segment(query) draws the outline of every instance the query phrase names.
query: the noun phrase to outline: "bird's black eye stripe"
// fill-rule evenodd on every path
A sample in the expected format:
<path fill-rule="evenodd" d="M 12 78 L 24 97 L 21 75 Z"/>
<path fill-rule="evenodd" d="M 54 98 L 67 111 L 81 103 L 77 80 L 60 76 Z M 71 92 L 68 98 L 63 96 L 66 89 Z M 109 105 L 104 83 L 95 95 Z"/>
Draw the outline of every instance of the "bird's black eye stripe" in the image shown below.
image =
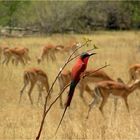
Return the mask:
<path fill-rule="evenodd" d="M 88 55 L 90 54 L 84 54 L 82 55 L 81 56 L 82 60 L 83 59 L 90 56 Z"/>
<path fill-rule="evenodd" d="M 89 56 L 90 55 L 84 55 L 83 58 L 85 58 Z"/>

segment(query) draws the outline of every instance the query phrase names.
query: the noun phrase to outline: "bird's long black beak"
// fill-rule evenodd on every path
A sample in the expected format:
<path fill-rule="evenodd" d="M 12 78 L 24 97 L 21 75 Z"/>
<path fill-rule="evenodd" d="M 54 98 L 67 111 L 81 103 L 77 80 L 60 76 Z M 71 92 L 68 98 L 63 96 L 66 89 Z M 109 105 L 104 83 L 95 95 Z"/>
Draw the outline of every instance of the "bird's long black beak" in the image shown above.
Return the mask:
<path fill-rule="evenodd" d="M 90 54 L 88 55 L 90 56 L 95 55 L 97 53 L 92 53 Z"/>

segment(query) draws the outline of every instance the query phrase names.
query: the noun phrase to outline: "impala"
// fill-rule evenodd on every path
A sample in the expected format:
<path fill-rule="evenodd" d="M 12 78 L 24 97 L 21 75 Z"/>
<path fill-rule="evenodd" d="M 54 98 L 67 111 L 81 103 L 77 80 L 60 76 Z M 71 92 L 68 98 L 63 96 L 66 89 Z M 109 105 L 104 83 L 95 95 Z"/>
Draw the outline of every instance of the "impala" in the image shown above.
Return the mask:
<path fill-rule="evenodd" d="M 93 96 L 92 91 L 88 85 L 90 83 L 96 83 L 100 81 L 106 80 L 110 80 L 113 81 L 113 79 L 104 72 L 105 71 L 100 70 L 94 73 L 95 69 L 89 69 L 91 70 L 86 70 L 84 74 L 84 75 L 88 75 L 84 77 L 86 78 L 83 78 L 82 80 L 82 77 L 80 83 L 78 84 L 78 88 L 80 91 L 80 96 L 83 100 L 85 103 L 83 95 L 84 91 L 86 91 L 92 96 Z M 69 70 L 65 71 L 67 70 L 63 71 L 62 71 L 61 75 L 58 78 L 59 85 L 60 89 L 60 92 L 71 80 L 71 72 Z M 62 101 L 62 97 L 60 97 L 60 105 L 62 108 L 63 104 Z"/>
<path fill-rule="evenodd" d="M 37 58 L 37 62 L 40 63 L 42 61 L 44 61 L 44 59 L 48 59 L 47 60 L 51 59 L 53 61 L 57 60 L 56 59 L 56 52 L 57 52 L 63 49 L 64 47 L 65 46 L 59 45 L 55 46 L 51 44 L 47 44 L 49 45 L 45 46 L 42 48 L 40 56 Z"/>
<path fill-rule="evenodd" d="M 38 86 L 39 91 L 38 102 L 41 97 L 42 99 L 42 94 L 43 88 L 44 86 L 47 93 L 49 89 L 48 75 L 47 77 L 47 75 L 44 71 L 38 68 L 30 68 L 26 70 L 25 69 L 23 76 L 24 84 L 20 92 L 20 97 L 19 102 L 20 102 L 24 91 L 28 84 L 29 85 L 30 83 L 30 87 L 28 93 L 28 94 L 31 104 L 33 104 L 33 102 L 31 96 L 32 91 L 36 83 Z"/>
<path fill-rule="evenodd" d="M 30 62 L 30 58 L 28 54 L 29 51 L 28 48 L 23 48 L 25 47 L 19 48 L 20 47 L 17 47 L 13 48 L 9 48 L 5 50 L 4 51 L 3 53 L 5 58 L 3 62 L 4 65 L 4 63 L 8 64 L 10 61 L 11 59 L 13 64 L 14 62 L 17 66 L 18 62 L 19 62 L 23 64 L 24 66 L 29 60 Z"/>
<path fill-rule="evenodd" d="M 102 101 L 100 106 L 99 109 L 103 115 L 103 108 L 105 104 L 106 103 L 108 98 L 111 96 L 115 98 L 122 97 L 124 101 L 128 111 L 129 113 L 129 106 L 127 101 L 127 97 L 135 90 L 140 87 L 140 80 L 135 80 L 134 83 L 127 85 L 126 84 L 114 81 L 102 81 L 96 84 L 95 88 L 94 89 L 94 98 L 90 104 L 89 103 L 89 108 L 87 118 L 89 117 L 89 114 L 92 107 L 99 102 L 99 99 L 102 98 Z"/>

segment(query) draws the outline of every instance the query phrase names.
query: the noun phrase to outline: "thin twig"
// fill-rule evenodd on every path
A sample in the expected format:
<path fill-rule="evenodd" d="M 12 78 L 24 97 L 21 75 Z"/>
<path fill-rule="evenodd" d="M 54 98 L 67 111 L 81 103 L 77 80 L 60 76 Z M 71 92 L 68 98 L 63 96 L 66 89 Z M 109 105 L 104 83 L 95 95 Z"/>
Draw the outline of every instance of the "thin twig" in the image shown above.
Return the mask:
<path fill-rule="evenodd" d="M 54 80 L 54 81 L 51 86 L 48 92 L 48 94 L 45 99 L 44 109 L 42 119 L 39 130 L 38 134 L 36 138 L 36 140 L 39 140 L 43 127 L 45 119 L 47 113 L 47 109 L 46 111 L 48 97 L 49 97 L 54 85 L 56 82 L 61 73 L 66 66 L 70 61 L 71 58 L 76 52 L 77 51 L 84 46 L 89 42 L 92 40 L 87 40 L 85 43 L 75 49 L 68 58 L 67 61 L 66 61 L 61 69 Z"/>
<path fill-rule="evenodd" d="M 83 79 L 88 76 L 90 76 L 94 73 L 95 73 L 100 70 L 106 67 L 110 66 L 110 64 L 105 64 L 105 65 L 97 69 L 91 73 L 87 74 L 82 77 Z"/>

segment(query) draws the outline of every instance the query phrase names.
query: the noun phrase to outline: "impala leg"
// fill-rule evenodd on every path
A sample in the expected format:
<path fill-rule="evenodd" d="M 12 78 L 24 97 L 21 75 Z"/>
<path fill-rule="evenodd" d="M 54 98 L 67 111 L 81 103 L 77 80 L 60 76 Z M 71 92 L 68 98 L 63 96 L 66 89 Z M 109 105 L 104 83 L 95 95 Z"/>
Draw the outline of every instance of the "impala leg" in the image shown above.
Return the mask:
<path fill-rule="evenodd" d="M 6 57 L 2 62 L 3 65 L 6 61 Z"/>
<path fill-rule="evenodd" d="M 56 61 L 56 56 L 55 51 L 53 55 L 54 61 Z"/>
<path fill-rule="evenodd" d="M 54 61 L 54 57 L 53 57 L 52 53 L 50 53 L 50 57 L 52 62 Z"/>
<path fill-rule="evenodd" d="M 18 60 L 15 60 L 15 64 L 16 66 L 20 63 L 19 62 Z"/>
<path fill-rule="evenodd" d="M 37 103 L 39 103 L 40 98 L 42 103 L 43 102 L 42 98 L 43 86 L 39 84 L 38 83 L 38 88 L 39 92 L 38 99 Z"/>
<path fill-rule="evenodd" d="M 118 100 L 117 98 L 116 98 L 114 98 L 114 113 L 116 117 L 117 108 Z"/>
<path fill-rule="evenodd" d="M 32 82 L 31 85 L 31 86 L 28 92 L 29 99 L 31 103 L 32 105 L 33 103 L 31 96 L 31 93 L 34 87 L 35 83 L 36 82 Z"/>
<path fill-rule="evenodd" d="M 31 61 L 31 59 L 27 53 L 24 58 L 24 59 L 26 62 L 27 63 Z"/>
<path fill-rule="evenodd" d="M 19 58 L 20 62 L 24 65 L 22 66 L 25 66 L 25 63 L 23 57 Z"/>
<path fill-rule="evenodd" d="M 83 98 L 84 88 L 85 90 L 85 86 L 81 81 L 78 86 L 79 86 L 80 93 L 80 97 Z"/>
<path fill-rule="evenodd" d="M 18 58 L 13 58 L 12 60 L 12 64 L 16 65 L 17 67 L 18 63 Z"/>
<path fill-rule="evenodd" d="M 48 62 L 50 58 L 50 53 L 48 52 L 44 55 L 45 59 L 47 59 Z"/>
<path fill-rule="evenodd" d="M 94 95 L 93 93 L 92 95 L 93 91 L 89 86 L 90 85 L 86 85 L 85 88 L 85 89 L 90 96 L 93 97 L 94 97 Z"/>
<path fill-rule="evenodd" d="M 54 53 L 51 49 L 48 53 L 50 58 L 52 62 L 55 60 L 54 55 Z"/>
<path fill-rule="evenodd" d="M 44 86 L 46 90 L 47 95 L 48 94 L 49 100 L 51 98 L 51 94 L 49 93 L 48 92 L 50 87 L 49 85 L 48 78 L 46 81 L 45 79 Z"/>
<path fill-rule="evenodd" d="M 53 63 L 54 59 L 54 58 L 52 54 L 50 52 L 50 58 Z"/>
<path fill-rule="evenodd" d="M 63 108 L 64 107 L 63 104 L 63 100 L 62 95 L 61 93 L 59 100 L 60 98 L 60 107 Z M 62 91 L 65 86 L 61 85 L 59 81 L 60 87 L 60 93 Z"/>
<path fill-rule="evenodd" d="M 99 109 L 103 116 L 104 116 L 103 109 L 104 106 L 107 101 L 108 96 L 105 97 L 105 95 L 103 98 L 100 106 Z"/>
<path fill-rule="evenodd" d="M 85 101 L 83 94 L 84 94 L 85 87 L 85 84 L 81 83 L 77 86 L 79 86 L 80 94 L 80 96 L 85 104 L 87 105 L 86 99 Z"/>
<path fill-rule="evenodd" d="M 63 102 L 62 95 L 60 95 L 60 107 L 63 108 L 64 106 L 63 107 Z"/>
<path fill-rule="evenodd" d="M 129 107 L 127 99 L 127 97 L 124 97 L 125 104 L 128 111 L 129 114 Z"/>
<path fill-rule="evenodd" d="M 59 92 L 61 92 L 65 86 L 64 81 L 63 82 L 62 78 L 58 77 L 59 88 Z M 59 102 L 60 100 L 60 107 L 63 108 L 63 103 L 62 96 L 61 94 L 59 100 L 60 98 Z"/>
<path fill-rule="evenodd" d="M 2 64 L 4 64 L 5 63 L 7 59 L 5 55 L 4 57 L 4 61 L 3 59 Z"/>
<path fill-rule="evenodd" d="M 28 82 L 26 81 L 24 81 L 24 84 L 21 90 L 20 89 L 20 94 L 19 102 L 20 104 L 21 100 L 23 93 L 25 89 L 28 84 Z"/>
<path fill-rule="evenodd" d="M 9 63 L 10 59 L 11 58 L 7 59 L 6 64 L 7 66 Z"/>
<path fill-rule="evenodd" d="M 63 108 L 64 106 L 63 105 L 62 94 L 60 96 L 60 107 Z"/>
<path fill-rule="evenodd" d="M 88 120 L 90 112 L 92 108 L 93 107 L 98 103 L 99 99 L 99 98 L 96 94 L 93 99 L 89 105 L 89 110 L 88 111 L 86 119 L 87 118 Z"/>
<path fill-rule="evenodd" d="M 11 57 L 5 57 L 5 58 L 2 63 L 3 65 L 5 63 L 7 66 L 9 62 Z"/>
<path fill-rule="evenodd" d="M 10 61 L 11 57 L 9 54 L 8 56 L 5 63 L 7 64 L 5 65 L 8 65 Z"/>

